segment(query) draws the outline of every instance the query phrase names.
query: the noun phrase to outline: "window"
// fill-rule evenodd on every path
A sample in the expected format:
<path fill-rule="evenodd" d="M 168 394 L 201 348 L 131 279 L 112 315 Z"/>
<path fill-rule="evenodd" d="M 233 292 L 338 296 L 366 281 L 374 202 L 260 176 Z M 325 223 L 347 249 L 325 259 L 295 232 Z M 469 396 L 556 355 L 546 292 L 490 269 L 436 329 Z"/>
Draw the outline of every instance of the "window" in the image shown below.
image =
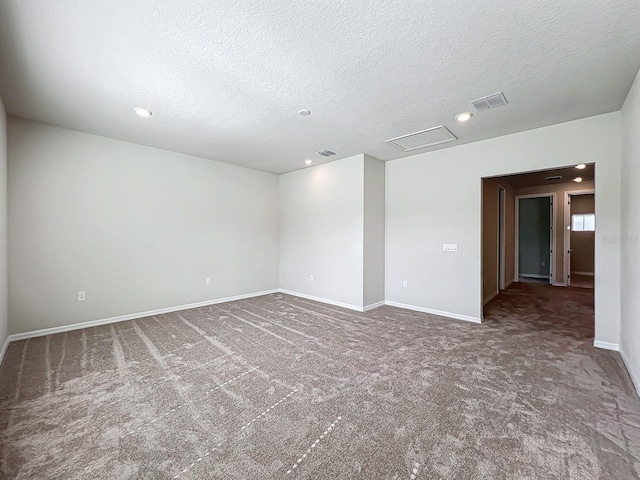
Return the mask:
<path fill-rule="evenodd" d="M 595 231 L 595 214 L 591 213 L 587 214 L 576 214 L 572 215 L 572 230 L 577 232 L 582 231 Z"/>

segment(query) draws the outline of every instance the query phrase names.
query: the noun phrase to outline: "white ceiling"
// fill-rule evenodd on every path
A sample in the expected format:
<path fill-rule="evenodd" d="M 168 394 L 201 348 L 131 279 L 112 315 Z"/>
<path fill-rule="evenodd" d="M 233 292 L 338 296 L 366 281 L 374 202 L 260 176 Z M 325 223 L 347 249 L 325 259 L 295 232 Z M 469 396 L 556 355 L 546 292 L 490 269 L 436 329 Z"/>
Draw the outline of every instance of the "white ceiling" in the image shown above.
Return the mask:
<path fill-rule="evenodd" d="M 364 152 L 386 161 L 408 155 L 384 140 L 442 124 L 446 125 L 460 140 L 430 149 L 442 148 L 620 109 L 640 63 L 640 2 L 636 0 L 512 0 L 428 2 L 424 0 L 213 1 L 127 0 L 1 0 L 0 5 L 0 93 L 10 114 L 51 124 L 276 173 L 303 168 L 306 157 L 318 164 Z M 469 108 L 467 101 L 502 90 L 509 102 L 507 106 L 476 114 L 467 125 L 455 124 L 454 115 Z M 155 113 L 149 120 L 136 117 L 131 107 L 144 105 Z M 328 160 L 313 153 L 324 148 L 339 153 Z M 296 113 L 300 108 L 310 108 L 312 115 L 304 118 Z"/>

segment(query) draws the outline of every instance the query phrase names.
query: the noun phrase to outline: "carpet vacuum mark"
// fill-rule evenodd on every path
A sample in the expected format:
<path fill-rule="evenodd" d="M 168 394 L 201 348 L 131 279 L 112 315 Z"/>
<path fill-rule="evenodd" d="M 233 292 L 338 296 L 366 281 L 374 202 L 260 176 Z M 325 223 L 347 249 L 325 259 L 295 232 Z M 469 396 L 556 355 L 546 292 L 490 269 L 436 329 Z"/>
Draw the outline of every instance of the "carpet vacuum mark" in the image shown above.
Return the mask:
<path fill-rule="evenodd" d="M 593 348 L 593 290 L 522 283 L 513 285 L 486 306 L 485 322 L 480 325 L 387 306 L 360 313 L 283 294 L 274 294 L 11 343 L 0 370 L 0 479 L 82 479 L 346 479 L 640 479 L 640 401 L 617 353 Z"/>

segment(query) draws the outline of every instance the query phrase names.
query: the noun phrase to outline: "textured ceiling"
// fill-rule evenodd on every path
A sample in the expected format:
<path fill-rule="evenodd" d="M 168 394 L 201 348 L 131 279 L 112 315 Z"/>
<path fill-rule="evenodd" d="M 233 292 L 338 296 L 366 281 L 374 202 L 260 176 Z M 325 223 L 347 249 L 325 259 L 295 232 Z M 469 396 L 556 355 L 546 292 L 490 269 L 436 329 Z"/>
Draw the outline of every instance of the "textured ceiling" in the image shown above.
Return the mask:
<path fill-rule="evenodd" d="M 460 140 L 430 149 L 442 148 L 620 109 L 640 63 L 640 2 L 636 0 L 541 0 L 525 2 L 512 0 L 427 2 L 423 0 L 216 1 L 106 0 L 1 0 L 0 5 L 0 93 L 10 114 L 105 136 L 277 173 L 303 168 L 306 157 L 318 164 L 364 152 L 386 161 L 408 155 L 384 140 L 444 123 Z M 467 101 L 502 90 L 509 101 L 508 106 L 476 114 L 467 125 L 455 124 L 454 115 L 469 109 Z M 149 120 L 136 117 L 130 107 L 145 106 L 155 113 Z M 327 160 L 314 154 L 325 147 L 339 153 Z M 304 118 L 296 112 L 308 107 L 313 114 Z"/>

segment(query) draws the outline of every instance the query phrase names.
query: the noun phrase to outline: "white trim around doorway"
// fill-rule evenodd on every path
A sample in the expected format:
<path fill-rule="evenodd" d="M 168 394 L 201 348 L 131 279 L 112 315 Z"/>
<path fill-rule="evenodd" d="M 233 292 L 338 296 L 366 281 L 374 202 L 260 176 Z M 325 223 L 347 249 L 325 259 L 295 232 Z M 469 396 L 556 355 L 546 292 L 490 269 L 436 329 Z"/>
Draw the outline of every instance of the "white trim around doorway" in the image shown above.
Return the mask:
<path fill-rule="evenodd" d="M 593 194 L 595 200 L 595 189 L 584 189 L 586 190 L 564 191 L 564 205 L 563 212 L 564 216 L 563 229 L 563 267 L 568 272 L 564 272 L 563 285 L 568 287 L 570 284 L 570 270 L 569 259 L 570 241 L 571 213 L 569 200 L 571 196 L 586 195 Z M 596 224 L 596 233 L 597 231 L 597 222 Z M 597 214 L 596 216 L 596 223 L 597 221 Z"/>
<path fill-rule="evenodd" d="M 515 231 L 514 260 L 514 281 L 518 282 L 520 277 L 519 272 L 519 203 L 520 199 L 533 198 L 542 198 L 551 197 L 551 225 L 552 229 L 550 237 L 550 284 L 555 285 L 557 277 L 555 255 L 556 253 L 554 248 L 555 240 L 555 206 L 557 201 L 555 192 L 549 192 L 547 193 L 542 193 L 519 195 L 515 195 L 515 223 L 514 227 Z"/>
<path fill-rule="evenodd" d="M 506 211 L 507 189 L 499 183 L 498 190 L 498 244 L 499 248 L 498 271 L 498 280 L 497 278 L 498 292 L 507 288 L 506 270 Z"/>

